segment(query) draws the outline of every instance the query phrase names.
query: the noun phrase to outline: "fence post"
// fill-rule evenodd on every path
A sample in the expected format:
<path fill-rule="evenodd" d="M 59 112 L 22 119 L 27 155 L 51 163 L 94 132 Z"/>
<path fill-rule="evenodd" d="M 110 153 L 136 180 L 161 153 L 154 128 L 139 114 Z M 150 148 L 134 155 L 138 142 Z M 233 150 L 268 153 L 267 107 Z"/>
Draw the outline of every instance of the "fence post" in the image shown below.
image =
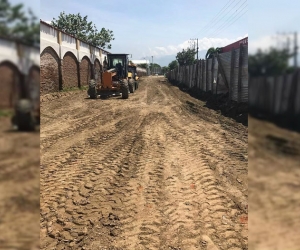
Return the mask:
<path fill-rule="evenodd" d="M 299 69 L 295 71 L 292 78 L 291 89 L 289 95 L 288 110 L 291 113 L 288 115 L 295 115 L 296 113 L 296 104 L 297 94 L 299 86 L 298 85 L 298 81 L 300 73 L 300 71 Z"/>
<path fill-rule="evenodd" d="M 202 83 L 203 91 L 207 90 L 206 89 L 205 82 L 205 66 L 206 62 L 203 58 L 202 67 Z"/>
<path fill-rule="evenodd" d="M 238 80 L 238 103 L 242 102 L 241 101 L 242 83 L 242 71 L 243 55 L 243 45 L 241 42 L 239 50 L 239 63 Z"/>
<path fill-rule="evenodd" d="M 205 86 L 206 93 L 208 90 L 208 59 L 206 59 L 205 72 L 206 73 L 205 76 L 205 82 L 206 88 Z"/>
<path fill-rule="evenodd" d="M 218 66 L 218 71 L 220 68 L 220 72 L 226 86 L 228 90 L 229 92 L 230 90 L 229 83 L 228 83 L 225 73 L 223 66 L 220 59 L 219 54 L 217 54 Z"/>
<path fill-rule="evenodd" d="M 213 85 L 214 81 L 214 70 L 215 60 L 215 56 L 214 54 L 212 59 L 211 74 L 211 78 L 212 76 L 211 83 L 211 88 L 213 94 L 214 92 L 214 88 L 213 90 L 214 84 Z"/>
<path fill-rule="evenodd" d="M 231 52 L 231 62 L 230 75 L 229 90 L 229 99 L 232 100 L 232 91 L 233 87 L 232 89 L 234 78 L 234 74 L 235 58 L 235 52 L 234 47 Z"/>

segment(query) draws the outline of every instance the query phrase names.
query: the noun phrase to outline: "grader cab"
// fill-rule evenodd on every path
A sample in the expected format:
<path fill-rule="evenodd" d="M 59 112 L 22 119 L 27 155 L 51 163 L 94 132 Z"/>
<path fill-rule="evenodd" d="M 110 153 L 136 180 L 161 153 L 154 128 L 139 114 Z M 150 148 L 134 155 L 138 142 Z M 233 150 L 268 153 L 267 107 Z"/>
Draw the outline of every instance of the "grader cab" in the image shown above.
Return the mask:
<path fill-rule="evenodd" d="M 134 82 L 128 77 L 128 73 L 130 72 L 129 67 L 128 54 L 107 54 L 107 68 L 102 74 L 101 81 L 101 85 L 97 86 L 94 80 L 91 80 L 90 85 L 88 90 L 88 94 L 92 99 L 96 99 L 99 94 L 100 97 L 117 96 L 122 95 L 122 99 L 128 99 L 129 91 L 132 93 L 133 86 Z"/>

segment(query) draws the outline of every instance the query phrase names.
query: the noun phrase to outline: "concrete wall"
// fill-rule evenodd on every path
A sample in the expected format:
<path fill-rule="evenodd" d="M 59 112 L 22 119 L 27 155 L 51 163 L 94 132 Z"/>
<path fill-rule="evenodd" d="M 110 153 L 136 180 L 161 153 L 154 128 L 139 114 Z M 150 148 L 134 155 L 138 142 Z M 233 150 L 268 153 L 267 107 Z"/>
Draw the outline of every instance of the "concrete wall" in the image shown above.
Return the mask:
<path fill-rule="evenodd" d="M 21 97 L 29 97 L 33 96 L 36 100 L 36 93 L 39 92 L 39 69 L 40 61 L 39 48 L 35 47 L 31 47 L 23 44 L 17 41 L 4 38 L 0 38 L 0 89 L 1 87 L 0 96 L 0 109 L 9 109 L 13 107 L 15 103 L 15 101 Z"/>
<path fill-rule="evenodd" d="M 215 58 L 204 60 L 199 60 L 197 64 L 186 66 L 180 66 L 175 69 L 170 71 L 167 75 L 168 79 L 186 85 L 187 88 L 192 88 L 194 87 L 206 92 L 210 91 L 214 94 L 218 94 L 229 93 L 229 98 L 234 101 L 248 103 L 248 46 L 241 45 L 241 47 L 230 52 L 222 53 L 218 55 L 219 59 Z"/>
<path fill-rule="evenodd" d="M 90 45 L 70 35 L 60 31 L 41 20 L 40 25 L 41 49 L 40 47 L 41 67 L 41 76 L 40 80 L 41 90 L 41 94 L 44 94 L 57 91 L 68 88 L 79 87 L 86 86 L 91 78 L 93 78 L 100 82 L 100 72 L 105 57 L 109 52 L 99 48 Z"/>

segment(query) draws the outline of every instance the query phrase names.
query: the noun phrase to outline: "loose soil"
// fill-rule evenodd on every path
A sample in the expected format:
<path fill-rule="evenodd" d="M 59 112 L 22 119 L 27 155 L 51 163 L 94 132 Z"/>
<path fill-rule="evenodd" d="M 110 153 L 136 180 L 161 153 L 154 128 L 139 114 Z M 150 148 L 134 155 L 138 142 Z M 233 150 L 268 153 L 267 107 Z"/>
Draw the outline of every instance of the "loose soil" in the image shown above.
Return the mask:
<path fill-rule="evenodd" d="M 66 96 L 43 96 L 41 104 L 41 185 L 40 230 L 41 249 L 108 249 L 112 250 L 165 249 L 181 250 L 204 249 L 248 249 L 248 143 L 248 128 L 240 123 L 206 107 L 205 102 L 196 99 L 167 82 L 161 77 L 144 77 L 140 82 L 139 89 L 127 99 L 115 98 L 91 100 L 86 98 L 86 92 L 78 91 Z"/>
<path fill-rule="evenodd" d="M 40 218 L 39 212 L 40 202 L 39 198 L 40 168 L 40 147 L 39 132 L 25 133 L 11 130 L 10 117 L 0 117 L 0 249 L 11 250 L 28 250 L 39 249 L 39 236 L 40 226 L 39 222 Z"/>
<path fill-rule="evenodd" d="M 281 128 L 267 121 L 249 117 L 249 202 L 250 212 L 249 223 L 249 249 L 277 250 L 286 249 L 300 250 L 300 222 L 299 218 L 300 196 L 299 188 L 300 186 L 300 170 L 299 166 L 300 158 L 300 134 L 292 131 Z"/>

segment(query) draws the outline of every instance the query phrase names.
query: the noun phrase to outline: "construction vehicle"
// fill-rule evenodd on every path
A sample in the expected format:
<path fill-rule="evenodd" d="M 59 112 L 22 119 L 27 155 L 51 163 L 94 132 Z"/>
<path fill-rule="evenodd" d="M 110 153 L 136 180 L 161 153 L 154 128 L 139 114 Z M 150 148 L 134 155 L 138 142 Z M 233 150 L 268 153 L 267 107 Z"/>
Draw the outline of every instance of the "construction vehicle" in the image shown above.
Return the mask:
<path fill-rule="evenodd" d="M 139 78 L 137 74 L 137 66 L 131 62 L 130 62 L 128 66 L 128 73 L 129 89 L 130 93 L 134 93 L 134 92 L 138 87 L 138 80 Z"/>
<path fill-rule="evenodd" d="M 39 83 L 33 81 L 22 85 L 22 92 L 15 104 L 14 110 L 14 114 L 11 120 L 14 129 L 21 131 L 34 131 L 40 124 L 40 102 Z"/>
<path fill-rule="evenodd" d="M 90 80 L 89 88 L 87 92 L 91 99 L 96 99 L 99 94 L 101 97 L 118 96 L 122 95 L 122 99 L 128 99 L 129 95 L 129 90 L 132 94 L 134 92 L 133 88 L 134 88 L 132 79 L 128 77 L 129 68 L 129 64 L 128 55 L 130 54 L 107 54 L 107 69 L 102 73 L 101 78 L 101 84 L 97 85 L 95 80 Z"/>

